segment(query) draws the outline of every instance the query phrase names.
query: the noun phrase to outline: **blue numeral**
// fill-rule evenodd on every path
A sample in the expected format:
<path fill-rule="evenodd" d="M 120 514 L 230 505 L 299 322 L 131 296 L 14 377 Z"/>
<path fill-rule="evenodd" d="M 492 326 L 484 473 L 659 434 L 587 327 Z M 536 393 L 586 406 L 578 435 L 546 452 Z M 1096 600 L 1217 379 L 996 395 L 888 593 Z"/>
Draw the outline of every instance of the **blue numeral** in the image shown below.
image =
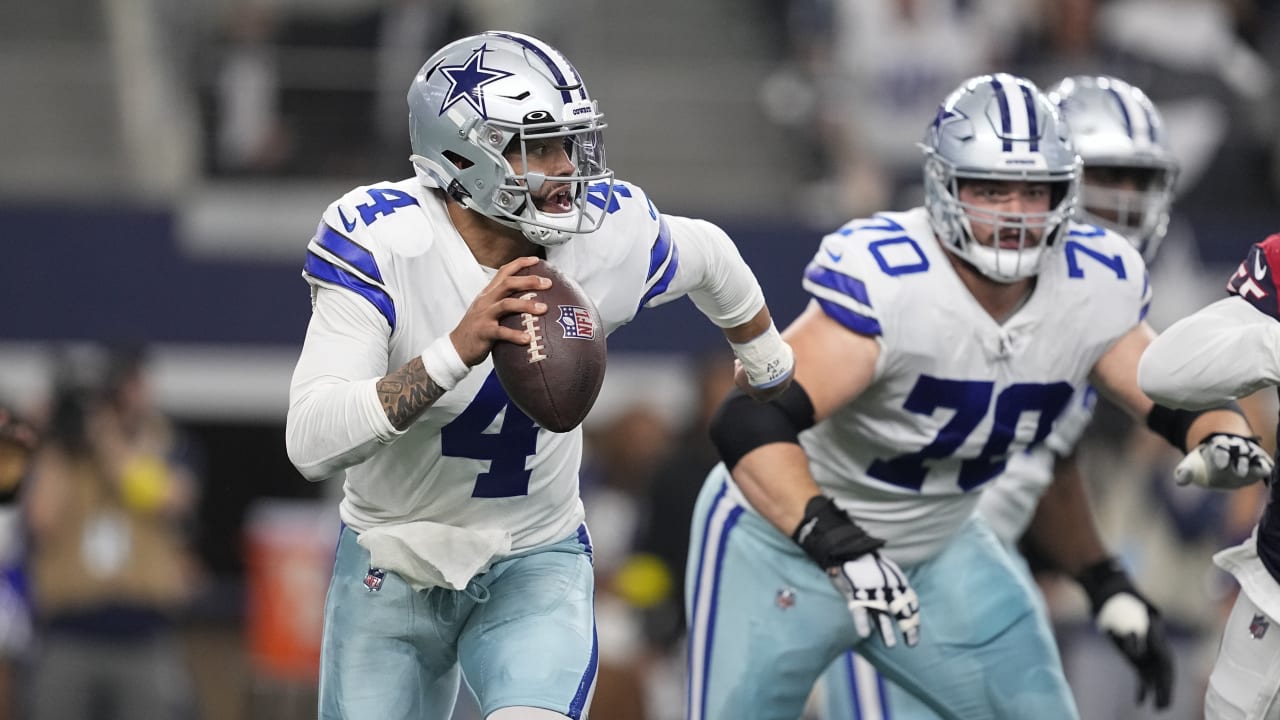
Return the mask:
<path fill-rule="evenodd" d="M 1084 254 L 1113 271 L 1120 280 L 1127 278 L 1122 256 L 1118 255 L 1107 255 L 1087 247 L 1076 241 L 1067 241 L 1063 247 L 1067 257 L 1069 272 L 1069 276 L 1073 278 L 1084 278 L 1084 271 L 1079 262 L 1079 254 Z M 1073 230 L 1072 235 L 1078 234 Z"/>
<path fill-rule="evenodd" d="M 956 411 L 934 440 L 918 451 L 886 460 L 876 459 L 868 468 L 868 476 L 918 492 L 922 489 L 928 471 L 926 461 L 947 458 L 955 453 L 986 416 L 990 407 L 994 384 L 990 382 L 948 380 L 922 375 L 904 403 L 904 408 L 910 412 L 930 416 L 940 407 Z M 1038 412 L 1037 428 L 1027 447 L 1043 442 L 1052 428 L 1052 424 L 1070 400 L 1072 389 L 1066 381 L 1048 384 L 1020 383 L 1005 388 L 996 398 L 993 427 L 979 456 L 961 462 L 958 479 L 961 488 L 968 492 L 1003 473 L 1022 413 Z"/>
<path fill-rule="evenodd" d="M 951 408 L 956 412 L 941 429 L 934 441 L 914 453 L 905 454 L 889 460 L 875 460 L 868 468 L 868 475 L 886 482 L 919 491 L 923 485 L 928 469 L 924 466 L 925 460 L 947 458 L 955 452 L 986 415 L 994 385 L 990 382 L 948 380 L 922 375 L 904 403 L 904 408 L 911 412 L 929 416 L 939 408 Z"/>
<path fill-rule="evenodd" d="M 1008 458 L 1010 446 L 1015 439 L 1018 422 L 1024 412 L 1038 412 L 1037 430 L 1027 446 L 1033 446 L 1043 441 L 1051 431 L 1053 422 L 1066 406 L 1072 394 L 1072 387 L 1064 382 L 1049 384 L 1020 383 L 1009 386 L 999 394 L 996 400 L 993 426 L 987 442 L 979 456 L 962 463 L 958 480 L 960 487 L 967 491 L 984 484 L 1003 472 Z"/>
<path fill-rule="evenodd" d="M 441 429 L 442 454 L 446 456 L 490 460 L 489 471 L 478 474 L 472 496 L 482 498 L 501 498 L 527 495 L 531 472 L 526 466 L 527 458 L 535 454 L 539 429 L 532 420 L 517 408 L 508 398 L 495 373 L 491 372 L 473 401 L 459 416 Z M 498 432 L 486 432 L 504 408 L 506 412 Z"/>
<path fill-rule="evenodd" d="M 598 208 L 605 209 L 607 213 L 611 214 L 621 209 L 618 201 L 618 197 L 632 198 L 632 192 L 628 186 L 620 182 L 613 182 L 612 187 L 612 194 L 609 190 L 610 185 L 604 181 L 587 186 L 587 201 Z"/>
<path fill-rule="evenodd" d="M 418 204 L 417 200 L 411 195 L 400 190 L 381 188 L 372 188 L 367 191 L 372 200 L 369 204 L 356 206 L 366 226 L 372 224 L 378 217 L 391 214 L 398 208 Z"/>

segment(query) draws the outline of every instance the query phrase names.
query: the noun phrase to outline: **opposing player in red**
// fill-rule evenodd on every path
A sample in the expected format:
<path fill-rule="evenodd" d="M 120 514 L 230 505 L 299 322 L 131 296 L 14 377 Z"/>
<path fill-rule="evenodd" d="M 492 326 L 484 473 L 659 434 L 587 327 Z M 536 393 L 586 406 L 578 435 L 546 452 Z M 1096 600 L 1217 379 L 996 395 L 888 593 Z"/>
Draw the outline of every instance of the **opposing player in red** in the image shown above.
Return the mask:
<path fill-rule="evenodd" d="M 586 718 L 596 674 L 591 548 L 577 487 L 583 434 L 546 432 L 513 405 L 493 372 L 491 350 L 496 342 L 528 343 L 527 333 L 498 323 L 508 313 L 546 314 L 546 304 L 511 294 L 549 287 L 549 279 L 515 274 L 541 257 L 578 282 L 596 305 L 606 334 L 631 321 L 639 311 L 687 295 L 731 342 L 752 392 L 763 397 L 788 387 L 793 354 L 774 328 L 757 281 L 723 231 L 707 222 L 661 214 L 641 188 L 615 179 L 604 160 L 603 119 L 576 70 L 560 52 L 538 39 L 513 33 L 489 32 L 452 42 L 431 57 L 412 81 L 408 97 L 415 178 L 357 188 L 330 205 L 308 249 L 303 275 L 311 287 L 313 313 L 291 387 L 286 439 L 290 458 L 304 477 L 344 483 L 343 526 L 325 610 L 319 716 L 323 718 L 447 718 L 464 677 L 488 720 Z"/>
<path fill-rule="evenodd" d="M 1226 286 L 1229 296 L 1173 324 L 1146 349 L 1139 366 L 1139 381 L 1144 391 L 1158 402 L 1193 410 L 1247 395 L 1270 386 L 1280 386 L 1280 289 L 1275 273 L 1280 270 L 1280 233 L 1254 245 Z M 1280 632 L 1270 627 L 1280 618 L 1280 513 L 1276 475 L 1272 472 L 1268 504 L 1252 536 L 1240 545 L 1217 553 L 1214 563 L 1234 575 L 1241 588 L 1225 627 L 1219 653 L 1205 698 L 1205 717 L 1214 720 L 1274 720 L 1280 717 Z M 1250 455 L 1235 443 L 1209 448 L 1184 460 L 1177 469 L 1180 481 L 1227 489 L 1235 485 L 1213 484 L 1207 478 L 1227 479 L 1226 475 L 1206 471 L 1250 462 Z"/>

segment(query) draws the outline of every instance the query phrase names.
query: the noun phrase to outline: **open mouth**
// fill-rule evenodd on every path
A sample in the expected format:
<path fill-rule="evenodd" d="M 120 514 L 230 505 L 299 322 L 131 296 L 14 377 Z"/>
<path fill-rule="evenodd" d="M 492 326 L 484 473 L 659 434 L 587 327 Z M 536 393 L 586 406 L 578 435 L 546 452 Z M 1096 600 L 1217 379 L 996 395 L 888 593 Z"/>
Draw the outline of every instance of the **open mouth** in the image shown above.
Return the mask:
<path fill-rule="evenodd" d="M 571 189 L 567 184 L 554 189 L 544 196 L 534 198 L 535 205 L 539 211 L 552 214 L 562 214 L 570 212 L 573 208 Z"/>
<path fill-rule="evenodd" d="M 1032 243 L 1024 243 L 1024 236 L 1022 232 L 1015 231 L 1000 232 L 997 242 L 997 246 L 1001 249 L 1005 249 L 1018 250 Z"/>

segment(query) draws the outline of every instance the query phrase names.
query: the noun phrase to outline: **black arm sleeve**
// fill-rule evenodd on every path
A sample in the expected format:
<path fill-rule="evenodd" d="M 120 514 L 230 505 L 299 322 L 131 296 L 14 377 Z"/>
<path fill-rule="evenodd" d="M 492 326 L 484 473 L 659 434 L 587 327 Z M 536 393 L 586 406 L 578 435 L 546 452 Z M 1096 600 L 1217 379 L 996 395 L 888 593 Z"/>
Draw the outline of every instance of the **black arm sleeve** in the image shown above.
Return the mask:
<path fill-rule="evenodd" d="M 757 447 L 776 442 L 797 443 L 799 433 L 815 424 L 815 412 L 809 397 L 801 384 L 793 381 L 790 386 L 781 396 L 765 403 L 759 402 L 736 390 L 727 397 L 718 410 L 710 426 L 711 439 L 730 472 L 742 458 Z"/>
<path fill-rule="evenodd" d="M 1228 410 L 1244 416 L 1242 408 L 1236 402 L 1232 401 L 1220 406 L 1196 411 L 1169 408 L 1159 404 L 1154 405 L 1146 418 L 1148 428 L 1162 437 L 1172 445 L 1182 451 L 1187 453 L 1186 442 L 1186 436 L 1192 424 L 1204 413 L 1217 410 Z"/>

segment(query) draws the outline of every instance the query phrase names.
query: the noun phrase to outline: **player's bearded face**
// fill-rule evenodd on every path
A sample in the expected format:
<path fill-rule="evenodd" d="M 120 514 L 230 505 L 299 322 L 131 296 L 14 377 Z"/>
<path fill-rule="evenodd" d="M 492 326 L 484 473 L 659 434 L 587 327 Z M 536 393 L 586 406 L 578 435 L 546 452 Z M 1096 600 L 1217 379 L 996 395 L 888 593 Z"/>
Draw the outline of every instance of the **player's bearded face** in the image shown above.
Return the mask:
<path fill-rule="evenodd" d="M 573 211 L 574 189 L 571 183 L 555 182 L 554 178 L 572 176 L 577 169 L 570 156 L 571 142 L 562 136 L 531 140 L 525 143 L 525 152 L 521 154 L 518 145 L 504 155 L 517 175 L 524 175 L 528 173 L 540 173 L 548 179 L 538 186 L 531 188 L 529 194 L 538 210 L 545 213 L 561 214 Z M 520 184 L 529 185 L 523 179 Z"/>
<path fill-rule="evenodd" d="M 1037 246 L 1046 232 L 1051 204 L 1050 186 L 1046 183 L 971 181 L 962 184 L 959 190 L 959 199 L 964 207 L 974 239 L 982 245 L 1015 250 Z"/>

